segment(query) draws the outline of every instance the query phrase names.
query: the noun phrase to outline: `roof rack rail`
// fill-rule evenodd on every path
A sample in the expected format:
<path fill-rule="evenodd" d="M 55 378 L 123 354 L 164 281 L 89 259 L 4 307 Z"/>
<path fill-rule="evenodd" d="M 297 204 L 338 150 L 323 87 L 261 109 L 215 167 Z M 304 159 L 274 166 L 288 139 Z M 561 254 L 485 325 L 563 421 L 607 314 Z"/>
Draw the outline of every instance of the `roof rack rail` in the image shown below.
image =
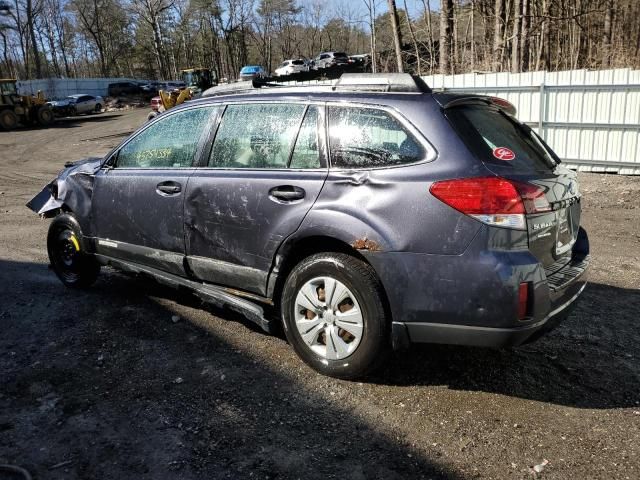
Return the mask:
<path fill-rule="evenodd" d="M 418 76 L 405 73 L 345 73 L 340 78 L 333 88 L 337 91 L 365 91 L 396 92 L 430 93 L 432 91 L 425 82 Z"/>
<path fill-rule="evenodd" d="M 315 88 L 325 91 L 329 89 L 335 91 L 347 91 L 407 93 L 430 93 L 431 89 L 419 76 L 403 73 L 343 73 L 339 76 L 330 77 L 320 76 L 299 80 L 277 77 L 267 77 L 255 78 L 250 81 L 245 81 L 213 87 L 205 91 L 202 96 L 208 97 L 246 93 L 256 93 L 271 89 L 310 89 Z"/>

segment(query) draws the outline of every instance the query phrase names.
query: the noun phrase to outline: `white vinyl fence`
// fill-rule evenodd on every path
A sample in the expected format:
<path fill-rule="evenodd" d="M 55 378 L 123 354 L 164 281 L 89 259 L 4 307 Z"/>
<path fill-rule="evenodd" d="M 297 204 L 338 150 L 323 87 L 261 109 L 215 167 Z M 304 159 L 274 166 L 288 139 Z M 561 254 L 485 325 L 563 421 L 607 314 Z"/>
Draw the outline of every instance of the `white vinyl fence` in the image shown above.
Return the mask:
<path fill-rule="evenodd" d="M 35 95 L 38 90 L 42 90 L 47 99 L 60 99 L 70 95 L 79 94 L 106 96 L 108 91 L 108 85 L 117 82 L 132 81 L 137 82 L 142 80 L 126 78 L 100 78 L 78 79 L 63 79 L 52 78 L 45 79 L 18 81 L 17 84 L 18 92 L 23 95 Z"/>
<path fill-rule="evenodd" d="M 435 90 L 474 93 L 497 96 L 508 100 L 516 106 L 518 118 L 536 130 L 568 166 L 582 171 L 605 172 L 616 172 L 622 174 L 640 174 L 640 70 L 617 69 L 597 71 L 578 70 L 559 72 L 500 73 L 490 74 L 431 75 L 422 78 Z"/>

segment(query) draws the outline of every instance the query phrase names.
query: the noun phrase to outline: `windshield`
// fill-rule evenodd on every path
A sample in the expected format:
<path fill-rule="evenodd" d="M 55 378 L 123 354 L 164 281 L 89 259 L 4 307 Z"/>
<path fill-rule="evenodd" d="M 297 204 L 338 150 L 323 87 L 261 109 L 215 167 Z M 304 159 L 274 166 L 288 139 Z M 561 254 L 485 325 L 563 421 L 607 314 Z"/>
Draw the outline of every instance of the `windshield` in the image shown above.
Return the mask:
<path fill-rule="evenodd" d="M 554 168 L 557 163 L 557 157 L 548 150 L 538 137 L 529 127 L 518 122 L 499 109 L 483 105 L 464 105 L 446 110 L 446 115 L 469 148 L 484 162 L 489 164 L 493 167 L 503 168 L 514 172 L 531 171 L 547 171 Z"/>
<path fill-rule="evenodd" d="M 12 95 L 17 93 L 16 90 L 16 84 L 12 82 L 8 82 L 6 83 L 0 83 L 0 92 L 5 95 Z"/>
<path fill-rule="evenodd" d="M 199 82 L 200 76 L 198 72 L 184 72 L 183 75 L 183 80 L 187 87 L 188 86 L 195 86 L 199 85 Z"/>

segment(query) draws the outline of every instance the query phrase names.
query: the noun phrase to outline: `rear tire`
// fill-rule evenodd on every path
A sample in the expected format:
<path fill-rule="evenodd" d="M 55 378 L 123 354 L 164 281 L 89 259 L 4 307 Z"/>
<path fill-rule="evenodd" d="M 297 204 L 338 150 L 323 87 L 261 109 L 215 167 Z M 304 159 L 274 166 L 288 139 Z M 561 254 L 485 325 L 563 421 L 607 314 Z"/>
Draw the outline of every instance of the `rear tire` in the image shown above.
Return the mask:
<path fill-rule="evenodd" d="M 62 214 L 54 218 L 49 228 L 47 240 L 47 248 L 50 261 L 54 271 L 65 286 L 72 288 L 86 288 L 92 285 L 96 280 L 101 267 L 93 256 L 84 252 L 82 244 L 82 233 L 76 218 L 69 214 Z"/>
<path fill-rule="evenodd" d="M 102 109 L 102 105 L 98 103 L 97 105 L 96 103 L 95 109 L 95 113 L 101 113 Z"/>
<path fill-rule="evenodd" d="M 284 327 L 287 338 L 300 358 L 315 370 L 325 375 L 346 379 L 356 379 L 369 373 L 381 364 L 389 350 L 390 343 L 389 326 L 383 303 L 384 294 L 380 283 L 372 267 L 363 261 L 349 255 L 340 253 L 321 253 L 305 258 L 291 271 L 284 285 L 281 305 Z"/>
<path fill-rule="evenodd" d="M 0 126 L 5 130 L 11 130 L 17 127 L 18 123 L 18 117 L 15 112 L 11 110 L 7 109 L 0 111 Z"/>

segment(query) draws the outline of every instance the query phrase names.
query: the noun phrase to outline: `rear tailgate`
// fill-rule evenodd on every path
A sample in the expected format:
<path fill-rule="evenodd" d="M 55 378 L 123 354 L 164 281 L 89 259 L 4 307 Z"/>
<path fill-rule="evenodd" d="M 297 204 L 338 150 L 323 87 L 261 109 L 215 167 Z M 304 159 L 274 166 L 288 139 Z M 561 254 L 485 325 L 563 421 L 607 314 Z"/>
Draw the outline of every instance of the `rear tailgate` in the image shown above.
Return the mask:
<path fill-rule="evenodd" d="M 537 186 L 543 191 L 548 205 L 541 199 L 541 212 L 526 215 L 530 251 L 543 264 L 548 275 L 559 270 L 571 260 L 571 249 L 577 238 L 580 222 L 580 196 L 575 172 L 569 170 L 560 165 L 557 157 L 545 143 L 528 127 L 518 122 L 501 108 L 483 99 L 470 100 L 450 102 L 453 106 L 445 110 L 447 117 L 470 149 L 491 172 L 503 178 Z"/>

